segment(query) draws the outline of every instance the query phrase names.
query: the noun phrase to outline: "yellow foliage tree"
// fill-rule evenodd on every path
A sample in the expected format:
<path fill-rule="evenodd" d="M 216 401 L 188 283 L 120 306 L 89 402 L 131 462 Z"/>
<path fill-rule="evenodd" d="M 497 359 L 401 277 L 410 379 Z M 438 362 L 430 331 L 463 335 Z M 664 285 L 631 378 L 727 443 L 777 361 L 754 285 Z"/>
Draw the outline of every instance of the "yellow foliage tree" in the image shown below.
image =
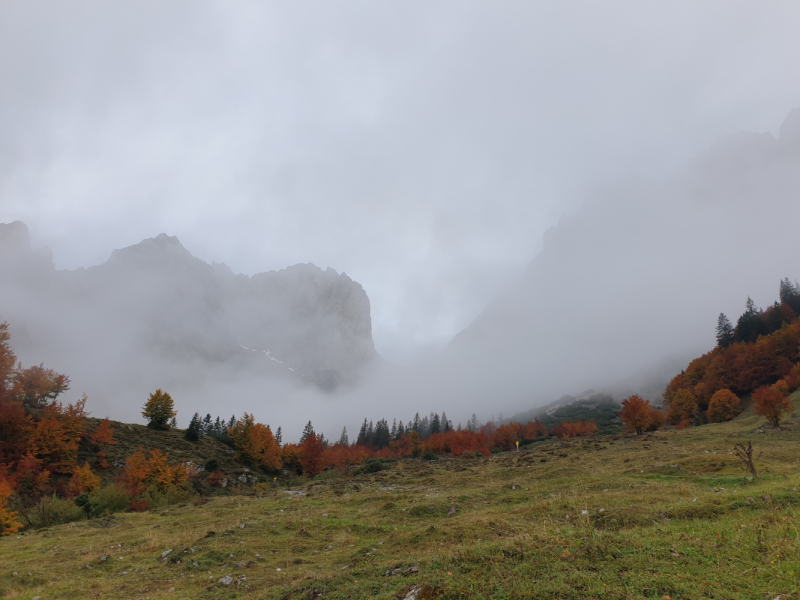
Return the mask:
<path fill-rule="evenodd" d="M 85 463 L 83 467 L 76 467 L 73 472 L 73 475 L 68 488 L 70 496 L 78 496 L 86 492 L 93 491 L 101 486 L 101 478 L 92 472 L 88 463 Z"/>
<path fill-rule="evenodd" d="M 130 490 L 134 490 L 141 485 L 147 487 L 154 486 L 163 493 L 167 488 L 180 486 L 187 482 L 188 474 L 183 464 L 171 466 L 167 465 L 168 453 L 162 454 L 160 449 L 151 450 L 149 459 L 141 447 L 140 450 L 126 459 L 125 481 Z"/>
<path fill-rule="evenodd" d="M 142 410 L 142 416 L 148 420 L 148 427 L 155 429 L 166 430 L 170 430 L 170 424 L 178 413 L 174 409 L 174 402 L 170 395 L 158 388 L 155 392 L 150 395 Z"/>

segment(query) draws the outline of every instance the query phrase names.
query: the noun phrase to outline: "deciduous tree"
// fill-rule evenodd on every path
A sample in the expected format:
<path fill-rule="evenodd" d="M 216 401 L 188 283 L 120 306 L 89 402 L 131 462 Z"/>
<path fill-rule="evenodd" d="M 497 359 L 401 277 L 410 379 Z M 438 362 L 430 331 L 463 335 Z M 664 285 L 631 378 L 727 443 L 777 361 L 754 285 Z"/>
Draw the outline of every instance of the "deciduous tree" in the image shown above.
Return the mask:
<path fill-rule="evenodd" d="M 148 420 L 147 426 L 153 429 L 164 430 L 169 430 L 169 423 L 178 414 L 174 409 L 174 402 L 170 395 L 158 388 L 155 392 L 150 395 L 142 410 L 142 416 Z"/>
<path fill-rule="evenodd" d="M 728 389 L 722 389 L 714 393 L 710 400 L 707 415 L 710 422 L 722 422 L 731 420 L 736 415 L 737 409 L 740 403 L 740 399 Z"/>
<path fill-rule="evenodd" d="M 754 411 L 758 414 L 767 418 L 768 422 L 775 427 L 779 427 L 780 421 L 783 414 L 789 411 L 793 408 L 787 394 L 788 387 L 785 382 L 781 381 L 769 387 L 762 387 L 758 389 L 753 393 Z"/>

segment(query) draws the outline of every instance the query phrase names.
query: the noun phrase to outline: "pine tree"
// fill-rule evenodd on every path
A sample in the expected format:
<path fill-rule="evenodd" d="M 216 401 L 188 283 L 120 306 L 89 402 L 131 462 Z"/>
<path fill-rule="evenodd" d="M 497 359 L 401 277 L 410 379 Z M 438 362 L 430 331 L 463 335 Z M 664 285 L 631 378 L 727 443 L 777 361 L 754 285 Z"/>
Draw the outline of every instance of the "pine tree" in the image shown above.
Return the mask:
<path fill-rule="evenodd" d="M 422 423 L 418 412 L 417 412 L 411 424 L 411 431 L 415 432 L 419 434 L 420 434 Z"/>
<path fill-rule="evenodd" d="M 401 435 L 405 435 L 405 433 L 406 429 L 402 421 L 403 420 L 399 421 L 396 434 L 393 438 L 396 442 L 397 441 L 401 438 Z"/>
<path fill-rule="evenodd" d="M 374 445 L 375 429 L 371 419 L 367 427 L 366 436 L 366 440 L 365 444 L 368 446 Z"/>
<path fill-rule="evenodd" d="M 471 418 L 468 422 L 467 429 L 471 431 L 476 432 L 480 429 L 480 425 L 475 413 L 473 413 Z"/>
<path fill-rule="evenodd" d="M 779 295 L 781 303 L 789 306 L 796 314 L 800 314 L 800 286 L 796 281 L 793 285 L 787 277 L 780 282 L 780 288 Z"/>
<path fill-rule="evenodd" d="M 392 440 L 395 440 L 397 435 L 397 422 L 396 417 L 393 421 L 392 427 L 390 432 L 390 436 Z"/>
<path fill-rule="evenodd" d="M 762 311 L 758 308 L 749 296 L 746 303 L 746 311 L 739 317 L 735 331 L 735 341 L 754 342 L 758 339 L 759 335 L 766 333 L 765 328 L 765 324 L 762 318 Z"/>
<path fill-rule="evenodd" d="M 343 427 L 340 438 L 338 443 L 342 445 L 347 446 L 349 445 L 349 441 L 347 432 L 346 427 Z"/>
<path fill-rule="evenodd" d="M 312 434 L 316 435 L 312 425 L 311 421 L 309 420 L 302 433 L 300 440 L 300 445 Z"/>
<path fill-rule="evenodd" d="M 731 323 L 724 313 L 720 313 L 718 320 L 716 331 L 716 338 L 718 346 L 722 348 L 729 346 L 734 340 L 734 330 Z"/>
<path fill-rule="evenodd" d="M 456 431 L 462 431 L 462 425 L 460 421 L 459 421 Z"/>
<path fill-rule="evenodd" d="M 198 412 L 196 412 L 192 418 L 188 427 L 185 432 L 184 436 L 186 440 L 191 441 L 199 441 L 199 437 L 202 432 L 203 425 L 200 417 Z"/>
<path fill-rule="evenodd" d="M 375 428 L 373 443 L 379 450 L 388 446 L 391 440 L 390 435 L 390 430 L 386 419 L 380 419 Z"/>
<path fill-rule="evenodd" d="M 445 433 L 452 430 L 453 429 L 452 424 L 447 418 L 445 412 L 443 411 L 441 419 L 441 428 L 443 433 Z"/>
<path fill-rule="evenodd" d="M 441 433 L 441 428 L 440 421 L 438 413 L 434 413 L 432 420 L 431 418 L 430 429 L 430 435 Z"/>
<path fill-rule="evenodd" d="M 282 444 L 282 428 L 279 426 L 275 433 L 274 437 L 276 441 L 279 446 Z"/>
<path fill-rule="evenodd" d="M 365 417 L 363 424 L 362 424 L 357 438 L 356 445 L 361 446 L 366 446 L 368 442 L 367 433 L 367 420 Z"/>
<path fill-rule="evenodd" d="M 236 423 L 237 420 L 234 414 L 231 418 L 227 425 L 228 428 L 232 428 Z"/>
<path fill-rule="evenodd" d="M 212 420 L 210 413 L 208 413 L 204 419 L 202 425 L 202 433 L 207 436 L 211 433 L 213 425 Z"/>

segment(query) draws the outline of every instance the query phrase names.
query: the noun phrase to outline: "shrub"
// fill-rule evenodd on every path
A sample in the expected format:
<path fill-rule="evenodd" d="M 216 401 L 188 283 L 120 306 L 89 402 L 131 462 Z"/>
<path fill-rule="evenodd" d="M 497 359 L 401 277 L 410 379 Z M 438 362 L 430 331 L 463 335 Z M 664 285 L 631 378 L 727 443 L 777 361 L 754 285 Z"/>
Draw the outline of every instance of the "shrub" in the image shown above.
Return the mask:
<path fill-rule="evenodd" d="M 208 460 L 204 466 L 207 472 L 211 473 L 212 472 L 217 471 L 219 467 L 218 465 L 218 461 L 217 460 L 212 458 L 213 459 Z"/>
<path fill-rule="evenodd" d="M 476 452 L 472 451 L 465 451 L 460 454 L 461 458 L 468 459 L 475 459 L 476 457 Z"/>
<path fill-rule="evenodd" d="M 355 471 L 355 475 L 359 475 L 373 473 L 378 472 L 384 470 L 390 469 L 391 468 L 379 459 L 368 459 Z"/>
<path fill-rule="evenodd" d="M 98 516 L 120 512 L 124 512 L 128 510 L 133 499 L 130 493 L 121 485 L 115 484 L 98 489 L 89 495 L 87 506 L 88 512 L 91 516 Z"/>
<path fill-rule="evenodd" d="M 41 498 L 39 502 L 30 512 L 31 524 L 35 527 L 44 527 L 76 521 L 82 519 L 84 516 L 83 510 L 72 501 L 60 498 L 54 494 L 51 496 L 45 496 Z"/>
<path fill-rule="evenodd" d="M 438 458 L 434 453 L 429 450 L 423 454 L 422 458 L 423 460 L 432 461 L 438 460 Z"/>

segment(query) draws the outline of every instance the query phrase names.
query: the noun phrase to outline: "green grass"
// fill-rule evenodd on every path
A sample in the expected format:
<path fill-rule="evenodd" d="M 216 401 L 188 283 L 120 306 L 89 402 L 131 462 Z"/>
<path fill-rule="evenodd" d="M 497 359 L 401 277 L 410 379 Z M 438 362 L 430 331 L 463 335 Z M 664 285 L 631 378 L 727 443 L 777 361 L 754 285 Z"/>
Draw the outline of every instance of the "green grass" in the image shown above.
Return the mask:
<path fill-rule="evenodd" d="M 419 598 L 672 598 L 797 598 L 800 588 L 800 492 L 800 428 L 758 433 L 763 420 L 746 413 L 733 422 L 635 437 L 615 436 L 561 443 L 551 440 L 487 459 L 404 460 L 391 464 L 391 470 L 354 477 L 328 473 L 293 489 L 306 495 L 289 495 L 284 487 L 271 489 L 264 497 L 221 496 L 199 506 L 188 503 L 157 512 L 118 514 L 113 519 L 84 521 L 0 539 L 0 598 L 192 598 L 402 598 L 416 586 L 423 586 Z M 761 477 L 748 481 L 730 452 L 735 443 L 751 439 L 761 456 L 756 462 Z M 218 581 L 225 576 L 246 580 L 226 586 Z"/>

